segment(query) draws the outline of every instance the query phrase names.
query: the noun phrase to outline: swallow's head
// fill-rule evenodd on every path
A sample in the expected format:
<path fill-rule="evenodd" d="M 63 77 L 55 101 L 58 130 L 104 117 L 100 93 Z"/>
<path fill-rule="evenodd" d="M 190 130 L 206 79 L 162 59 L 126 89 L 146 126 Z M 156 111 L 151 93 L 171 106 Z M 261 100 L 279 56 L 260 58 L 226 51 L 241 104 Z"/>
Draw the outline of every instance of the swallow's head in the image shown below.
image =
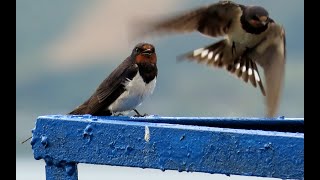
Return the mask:
<path fill-rule="evenodd" d="M 157 57 L 155 52 L 155 48 L 152 44 L 146 43 L 140 43 L 136 45 L 132 52 L 132 54 L 131 56 L 135 58 L 136 63 L 147 63 L 156 64 L 157 60 Z"/>
<path fill-rule="evenodd" d="M 251 6 L 247 8 L 246 8 L 244 12 L 245 19 L 252 27 L 256 28 L 260 28 L 266 26 L 268 26 L 268 24 L 270 21 L 269 15 L 267 10 L 262 7 L 258 6 Z"/>

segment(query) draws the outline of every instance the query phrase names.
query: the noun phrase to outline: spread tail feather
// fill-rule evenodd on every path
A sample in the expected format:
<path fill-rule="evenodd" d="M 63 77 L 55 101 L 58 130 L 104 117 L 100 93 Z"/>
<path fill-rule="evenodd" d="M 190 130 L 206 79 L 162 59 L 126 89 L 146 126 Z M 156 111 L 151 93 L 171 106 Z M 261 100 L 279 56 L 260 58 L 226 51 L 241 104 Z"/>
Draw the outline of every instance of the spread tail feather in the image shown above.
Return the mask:
<path fill-rule="evenodd" d="M 203 48 L 200 48 L 177 57 L 178 61 L 184 60 L 195 61 L 198 63 L 206 64 L 208 66 L 212 66 L 220 68 L 224 68 L 231 73 L 242 79 L 246 83 L 249 81 L 255 87 L 259 86 L 262 94 L 266 97 L 266 93 L 256 64 L 251 58 L 247 56 L 247 52 L 240 56 L 236 59 L 233 59 L 233 47 L 228 44 L 227 40 L 222 40 Z"/>

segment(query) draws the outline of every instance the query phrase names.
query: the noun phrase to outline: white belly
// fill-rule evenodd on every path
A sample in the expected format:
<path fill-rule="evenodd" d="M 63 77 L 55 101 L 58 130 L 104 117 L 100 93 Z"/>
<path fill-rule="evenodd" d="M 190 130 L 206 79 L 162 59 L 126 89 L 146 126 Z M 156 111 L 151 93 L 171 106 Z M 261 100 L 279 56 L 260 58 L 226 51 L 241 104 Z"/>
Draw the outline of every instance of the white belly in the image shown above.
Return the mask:
<path fill-rule="evenodd" d="M 108 109 L 113 113 L 121 113 L 126 114 L 128 113 L 141 104 L 145 99 L 146 98 L 152 94 L 156 85 L 156 77 L 150 82 L 147 84 L 144 82 L 142 77 L 141 77 L 139 71 L 136 76 L 131 80 L 129 80 L 124 84 L 126 89 L 126 91 L 120 95 L 118 99 L 109 106 Z"/>

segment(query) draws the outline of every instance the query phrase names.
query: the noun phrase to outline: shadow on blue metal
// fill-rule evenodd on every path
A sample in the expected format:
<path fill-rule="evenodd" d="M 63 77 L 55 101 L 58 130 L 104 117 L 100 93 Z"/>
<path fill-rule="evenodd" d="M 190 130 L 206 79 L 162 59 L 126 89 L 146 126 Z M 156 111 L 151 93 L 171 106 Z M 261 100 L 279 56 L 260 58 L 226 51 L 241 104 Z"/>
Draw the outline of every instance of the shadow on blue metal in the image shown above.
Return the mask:
<path fill-rule="evenodd" d="M 31 142 L 35 160 L 43 159 L 46 163 L 46 179 L 78 180 L 77 163 L 83 163 L 159 169 L 164 170 L 176 170 L 180 171 L 212 173 L 278 178 L 285 179 L 304 179 L 304 118 L 286 118 L 282 117 L 274 119 L 250 118 L 181 117 L 162 117 L 158 116 L 136 117 L 119 116 L 101 117 L 86 115 L 81 116 L 69 115 L 50 115 L 38 117 Z"/>

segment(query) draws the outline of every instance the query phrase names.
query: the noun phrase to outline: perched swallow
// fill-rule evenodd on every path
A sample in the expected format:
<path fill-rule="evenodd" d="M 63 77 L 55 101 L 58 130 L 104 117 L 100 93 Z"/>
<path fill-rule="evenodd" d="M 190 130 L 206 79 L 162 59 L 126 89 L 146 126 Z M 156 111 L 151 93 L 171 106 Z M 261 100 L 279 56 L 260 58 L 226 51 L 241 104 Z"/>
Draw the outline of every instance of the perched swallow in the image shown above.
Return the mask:
<path fill-rule="evenodd" d="M 130 56 L 125 59 L 99 86 L 97 89 L 89 99 L 68 114 L 78 115 L 89 114 L 97 116 L 105 116 L 125 114 L 129 113 L 131 111 L 135 111 L 138 116 L 143 116 L 135 108 L 141 104 L 148 96 L 152 94 L 156 85 L 156 80 L 158 71 L 157 68 L 157 58 L 154 46 L 152 44 L 144 43 L 139 43 L 134 48 Z M 33 137 L 32 136 L 21 142 L 21 145 Z"/>
<path fill-rule="evenodd" d="M 136 34 L 137 37 L 148 34 L 162 33 L 187 33 L 197 31 L 204 35 L 211 37 L 215 37 L 224 36 L 225 38 L 211 45 L 201 48 L 195 50 L 178 57 L 179 60 L 186 59 L 211 66 L 223 68 L 247 82 L 249 81 L 254 87 L 259 86 L 262 93 L 266 98 L 267 116 L 272 117 L 276 115 L 282 89 L 285 69 L 286 49 L 284 28 L 271 19 L 266 9 L 259 6 L 247 6 L 228 1 L 220 1 L 220 2 L 191 10 L 173 17 L 163 20 L 150 22 L 141 24 L 141 31 Z M 266 87 L 266 91 L 263 85 L 261 77 L 258 70 L 257 64 L 263 68 L 264 72 Z"/>
<path fill-rule="evenodd" d="M 130 56 L 125 59 L 99 86 L 90 98 L 68 114 L 75 114 L 73 115 L 89 114 L 99 116 L 108 116 L 113 115 L 126 114 L 134 110 L 138 116 L 142 116 L 135 108 L 141 104 L 148 96 L 152 94 L 156 85 L 157 73 L 158 73 L 157 64 L 157 58 L 154 46 L 152 44 L 144 43 L 139 43 L 134 48 Z"/>

